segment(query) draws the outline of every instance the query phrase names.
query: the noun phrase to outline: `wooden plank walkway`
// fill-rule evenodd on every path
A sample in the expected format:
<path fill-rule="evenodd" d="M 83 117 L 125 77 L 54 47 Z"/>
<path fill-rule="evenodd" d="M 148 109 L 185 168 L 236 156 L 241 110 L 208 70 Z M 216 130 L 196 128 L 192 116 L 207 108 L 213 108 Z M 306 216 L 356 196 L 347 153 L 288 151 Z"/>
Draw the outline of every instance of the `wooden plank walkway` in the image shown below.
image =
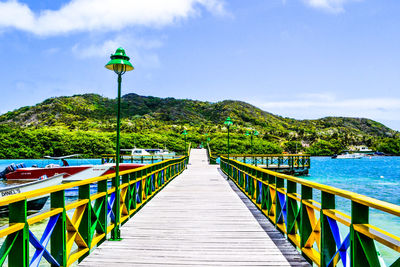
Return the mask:
<path fill-rule="evenodd" d="M 173 180 L 130 220 L 121 229 L 122 241 L 107 241 L 89 255 L 79 266 L 246 266 L 291 266 L 279 249 L 230 185 L 218 171 L 218 166 L 208 165 L 206 155 L 206 150 L 192 149 L 188 169 L 182 174 Z"/>

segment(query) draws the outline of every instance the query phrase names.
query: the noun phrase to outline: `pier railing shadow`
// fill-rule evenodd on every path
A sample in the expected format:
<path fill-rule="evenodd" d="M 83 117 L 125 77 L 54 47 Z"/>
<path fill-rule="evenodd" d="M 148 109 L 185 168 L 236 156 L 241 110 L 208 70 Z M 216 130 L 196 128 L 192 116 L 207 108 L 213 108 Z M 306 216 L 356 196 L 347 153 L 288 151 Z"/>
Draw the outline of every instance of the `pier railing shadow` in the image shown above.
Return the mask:
<path fill-rule="evenodd" d="M 400 266 L 400 238 L 370 223 L 370 210 L 374 209 L 395 217 L 400 217 L 400 206 L 348 191 L 320 184 L 292 176 L 282 174 L 238 161 L 221 156 L 220 168 L 258 208 L 287 238 L 303 255 L 310 263 L 314 263 L 319 266 L 386 266 L 377 247 L 377 243 L 386 246 L 392 253 L 393 261 L 390 266 Z M 336 198 L 341 198 L 350 202 L 350 214 L 337 210 L 341 208 L 336 203 Z M 313 195 L 313 191 L 319 192 L 319 196 Z"/>
<path fill-rule="evenodd" d="M 160 162 L 121 172 L 120 199 L 115 199 L 115 187 L 111 186 L 115 177 L 115 173 L 108 175 L 46 188 L 7 197 L 0 198 L 0 206 L 8 205 L 9 211 L 9 224 L 0 229 L 0 238 L 5 238 L 0 250 L 0 266 L 6 263 L 10 266 L 39 266 L 44 259 L 52 266 L 69 266 L 75 262 L 80 261 L 109 237 L 109 233 L 116 227 L 115 214 L 120 214 L 120 220 L 116 225 L 121 226 L 126 222 L 162 188 L 185 169 L 188 161 L 188 155 L 175 159 L 171 159 Z M 28 216 L 27 201 L 33 197 L 50 195 L 50 209 L 33 215 Z M 39 222 L 47 223 L 42 237 L 36 237 L 31 228 L 32 225 Z M 78 199 L 66 204 L 66 191 L 76 187 L 78 191 Z M 115 205 L 116 201 L 120 201 L 120 205 Z M 34 254 L 29 255 L 33 248 Z M 114 210 L 119 206 L 121 210 Z M 92 191 L 95 184 L 95 192 Z"/>

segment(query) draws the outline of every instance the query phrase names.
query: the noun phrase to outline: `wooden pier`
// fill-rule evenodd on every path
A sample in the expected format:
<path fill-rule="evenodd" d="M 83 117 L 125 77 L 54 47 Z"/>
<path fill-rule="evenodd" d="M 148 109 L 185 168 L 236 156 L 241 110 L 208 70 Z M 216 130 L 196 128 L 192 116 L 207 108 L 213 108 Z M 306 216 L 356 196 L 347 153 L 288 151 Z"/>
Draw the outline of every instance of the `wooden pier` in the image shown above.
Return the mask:
<path fill-rule="evenodd" d="M 310 265 L 300 255 L 268 221 L 254 206 L 252 212 L 247 206 L 252 204 L 240 191 L 231 189 L 232 181 L 227 181 L 216 165 L 208 165 L 206 150 L 193 149 L 190 158 L 188 168 L 185 172 L 173 180 L 164 190 L 159 193 L 129 221 L 121 227 L 121 233 L 122 241 L 106 241 L 81 262 L 79 266 L 179 266 L 183 265 L 208 266 L 306 266 Z M 267 232 L 272 233 L 275 240 L 271 239 Z"/>
<path fill-rule="evenodd" d="M 215 159 L 209 151 L 193 149 L 191 154 L 120 172 L 122 183 L 118 183 L 113 174 L 0 198 L 0 206 L 9 206 L 9 223 L 0 229 L 0 238 L 5 238 L 0 248 L 0 265 L 17 266 L 74 266 L 78 262 L 83 266 L 297 266 L 307 266 L 311 263 L 321 267 L 336 266 L 383 266 L 400 267 L 400 237 L 374 225 L 370 210 L 378 210 L 386 216 L 400 217 L 400 206 L 297 177 L 286 175 L 222 156 L 219 165 L 209 165 L 207 161 L 214 163 Z M 28 216 L 27 203 L 31 198 L 50 194 L 50 209 Z M 72 189 L 78 190 L 78 198 L 72 200 L 65 198 L 65 192 Z M 337 205 L 336 198 L 351 208 L 345 212 L 340 211 L 343 204 Z M 44 231 L 36 232 L 35 223 L 46 224 Z M 286 166 L 281 159 L 280 166 Z M 119 242 L 119 232 L 122 238 Z"/>

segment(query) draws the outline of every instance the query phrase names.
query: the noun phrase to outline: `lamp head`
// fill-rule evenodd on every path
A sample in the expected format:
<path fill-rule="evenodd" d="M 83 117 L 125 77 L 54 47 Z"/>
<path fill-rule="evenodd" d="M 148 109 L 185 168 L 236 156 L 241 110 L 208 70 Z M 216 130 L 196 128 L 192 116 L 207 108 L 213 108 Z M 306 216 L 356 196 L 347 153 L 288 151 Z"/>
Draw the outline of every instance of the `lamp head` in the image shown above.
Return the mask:
<path fill-rule="evenodd" d="M 259 132 L 255 130 L 254 133 L 255 137 L 256 136 L 260 133 Z"/>
<path fill-rule="evenodd" d="M 246 131 L 245 135 L 248 136 L 250 135 L 249 131 Z"/>
<path fill-rule="evenodd" d="M 185 129 L 182 133 L 182 135 L 187 135 L 188 134 L 186 130 Z"/>
<path fill-rule="evenodd" d="M 227 127 L 231 127 L 229 126 L 233 125 L 233 123 L 230 117 L 227 117 L 226 121 L 224 123 Z"/>
<path fill-rule="evenodd" d="M 120 47 L 116 50 L 115 54 L 111 55 L 111 59 L 105 66 L 107 69 L 112 70 L 117 74 L 120 75 L 124 74 L 126 71 L 130 71 L 134 69 L 132 65 L 129 61 L 130 59 L 126 54 L 124 49 Z"/>

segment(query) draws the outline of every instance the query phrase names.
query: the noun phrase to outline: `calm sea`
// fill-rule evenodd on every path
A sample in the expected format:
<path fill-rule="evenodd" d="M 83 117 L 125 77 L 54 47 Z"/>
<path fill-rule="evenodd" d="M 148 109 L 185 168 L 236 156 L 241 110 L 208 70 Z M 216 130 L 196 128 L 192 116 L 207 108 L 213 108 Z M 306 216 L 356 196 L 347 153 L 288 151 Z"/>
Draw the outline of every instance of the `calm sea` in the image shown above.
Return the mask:
<path fill-rule="evenodd" d="M 336 187 L 354 192 L 398 205 L 400 205 L 400 157 L 366 157 L 359 159 L 332 159 L 328 157 L 311 157 L 311 167 L 309 176 L 303 176 L 302 178 L 319 183 Z M 374 209 L 370 209 L 370 223 L 395 235 L 400 237 L 400 218 Z M 379 244 L 377 246 L 381 253 L 385 261 L 388 265 L 400 256 L 400 254 Z M 350 201 L 339 197 L 336 200 L 336 205 L 338 209 L 350 215 Z M 348 230 L 340 226 L 342 236 L 346 235 Z M 320 197 L 320 193 L 314 191 L 315 199 L 319 201 Z"/>

